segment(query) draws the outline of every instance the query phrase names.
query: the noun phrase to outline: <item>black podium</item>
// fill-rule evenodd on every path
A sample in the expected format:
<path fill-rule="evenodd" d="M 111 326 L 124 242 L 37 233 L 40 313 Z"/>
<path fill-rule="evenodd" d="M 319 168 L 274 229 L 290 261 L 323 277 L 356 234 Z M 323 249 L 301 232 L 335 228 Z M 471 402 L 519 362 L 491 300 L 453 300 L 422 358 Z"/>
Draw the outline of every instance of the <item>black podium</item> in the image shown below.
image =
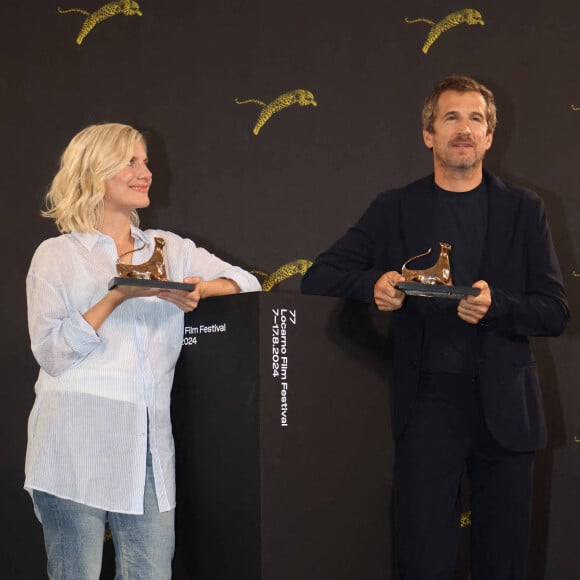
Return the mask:
<path fill-rule="evenodd" d="M 388 316 L 374 312 L 368 305 L 329 298 L 280 293 L 254 293 L 204 300 L 196 311 L 185 316 L 184 347 L 176 372 L 172 407 L 177 463 L 178 506 L 176 513 L 177 545 L 175 578 L 188 577 L 197 580 L 387 580 L 393 578 L 392 487 L 393 446 L 390 428 L 388 342 Z"/>

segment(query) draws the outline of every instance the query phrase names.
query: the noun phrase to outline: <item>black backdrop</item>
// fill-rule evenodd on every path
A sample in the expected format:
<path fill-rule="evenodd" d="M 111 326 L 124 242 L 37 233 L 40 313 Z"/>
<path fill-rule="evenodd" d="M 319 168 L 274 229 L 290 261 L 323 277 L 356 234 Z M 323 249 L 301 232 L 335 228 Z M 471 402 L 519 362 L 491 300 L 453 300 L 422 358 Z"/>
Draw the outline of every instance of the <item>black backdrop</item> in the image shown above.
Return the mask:
<path fill-rule="evenodd" d="M 86 16 L 80 12 L 60 13 L 57 6 L 95 12 L 105 3 L 100 0 L 4 0 L 0 6 L 0 127 L 4 144 L 0 175 L 2 255 L 1 426 L 3 449 L 0 466 L 2 498 L 1 574 L 10 578 L 39 578 L 44 565 L 41 534 L 22 486 L 27 416 L 32 403 L 37 367 L 29 352 L 23 284 L 31 255 L 41 239 L 57 234 L 52 224 L 38 216 L 41 200 L 64 148 L 73 134 L 88 123 L 108 121 L 126 122 L 148 131 L 153 174 L 152 208 L 142 214 L 143 225 L 175 230 L 242 266 L 271 272 L 288 261 L 313 258 L 350 225 L 380 190 L 405 183 L 430 171 L 431 162 L 420 135 L 420 110 L 424 96 L 441 76 L 452 73 L 468 74 L 486 83 L 497 95 L 500 122 L 487 166 L 504 177 L 536 189 L 545 200 L 574 316 L 579 304 L 579 248 L 580 197 L 578 193 L 580 134 L 580 88 L 580 3 L 574 0 L 533 3 L 524 0 L 475 2 L 484 24 L 459 24 L 443 31 L 425 54 L 421 50 L 431 26 L 425 22 L 407 23 L 405 19 L 427 19 L 436 24 L 468 5 L 446 1 L 322 0 L 279 2 L 272 0 L 141 0 L 140 15 L 115 15 L 93 26 L 80 45 L 75 42 Z M 534 341 L 541 368 L 550 434 L 550 446 L 538 454 L 531 579 L 568 580 L 579 576 L 577 546 L 580 533 L 580 418 L 578 322 L 574 317 L 563 338 Z M 252 131 L 261 109 L 257 103 L 238 105 L 234 99 L 271 102 L 292 89 L 311 90 L 318 106 L 286 106 L 272 114 L 256 137 Z M 280 286 L 297 292 L 296 276 Z"/>

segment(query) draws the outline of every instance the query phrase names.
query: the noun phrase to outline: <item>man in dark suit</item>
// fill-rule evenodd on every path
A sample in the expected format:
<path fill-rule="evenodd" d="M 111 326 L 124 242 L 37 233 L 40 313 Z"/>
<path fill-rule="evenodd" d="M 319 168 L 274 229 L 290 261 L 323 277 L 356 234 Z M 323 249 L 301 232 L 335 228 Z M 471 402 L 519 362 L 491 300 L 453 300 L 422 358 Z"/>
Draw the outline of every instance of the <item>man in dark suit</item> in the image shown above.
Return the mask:
<path fill-rule="evenodd" d="M 426 100 L 423 112 L 423 139 L 433 154 L 434 174 L 409 185 L 380 194 L 354 226 L 315 262 L 302 280 L 303 293 L 330 295 L 366 301 L 393 315 L 393 333 L 395 470 L 398 567 L 402 580 L 443 580 L 452 579 L 459 537 L 459 487 L 465 469 L 470 480 L 472 580 L 524 580 L 526 576 L 534 450 L 545 445 L 546 431 L 536 368 L 528 336 L 559 336 L 570 316 L 542 200 L 533 192 L 507 184 L 483 169 L 483 158 L 491 145 L 497 120 L 493 93 L 469 77 L 445 77 Z M 439 242 L 450 242 L 453 284 L 478 288 L 478 296 L 467 295 L 459 300 L 406 296 L 396 285 L 405 279 L 398 271 L 407 259 L 439 246 Z M 428 256 L 412 263 L 414 269 L 428 266 Z"/>

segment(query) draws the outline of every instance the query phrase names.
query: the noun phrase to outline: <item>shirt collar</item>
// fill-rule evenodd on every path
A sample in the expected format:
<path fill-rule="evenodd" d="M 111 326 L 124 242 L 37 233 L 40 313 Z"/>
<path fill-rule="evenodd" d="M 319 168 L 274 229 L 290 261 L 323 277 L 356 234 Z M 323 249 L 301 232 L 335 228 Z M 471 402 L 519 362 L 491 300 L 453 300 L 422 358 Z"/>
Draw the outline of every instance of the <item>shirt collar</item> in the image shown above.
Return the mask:
<path fill-rule="evenodd" d="M 98 230 L 93 232 L 83 232 L 73 231 L 70 235 L 81 243 L 89 251 L 93 250 L 96 245 L 100 243 L 107 243 L 107 241 L 113 239 L 109 236 L 104 234 Z M 143 231 L 131 224 L 131 235 L 139 242 L 144 245 L 149 245 L 150 242 Z"/>

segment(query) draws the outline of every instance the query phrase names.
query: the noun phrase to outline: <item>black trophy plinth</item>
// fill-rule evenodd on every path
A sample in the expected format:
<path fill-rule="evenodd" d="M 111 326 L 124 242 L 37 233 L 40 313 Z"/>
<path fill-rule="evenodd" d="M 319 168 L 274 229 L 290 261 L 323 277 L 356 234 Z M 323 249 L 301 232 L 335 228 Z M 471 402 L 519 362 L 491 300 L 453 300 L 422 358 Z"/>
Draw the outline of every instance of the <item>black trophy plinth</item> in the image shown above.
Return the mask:
<path fill-rule="evenodd" d="M 467 295 L 476 296 L 480 295 L 480 289 L 475 287 L 438 284 L 425 284 L 413 281 L 397 283 L 395 287 L 400 290 L 404 291 L 407 295 L 424 297 L 429 298 L 443 298 L 455 300 L 460 300 Z"/>
<path fill-rule="evenodd" d="M 191 292 L 195 288 L 195 284 L 189 283 L 165 280 L 146 279 L 129 276 L 121 276 L 112 278 L 109 282 L 108 289 L 110 290 L 118 286 L 137 286 L 161 289 L 169 290 L 173 289 Z"/>
<path fill-rule="evenodd" d="M 374 312 L 366 305 L 327 298 L 278 293 L 256 293 L 204 300 L 195 312 L 186 315 L 183 351 L 176 372 L 172 406 L 177 464 L 178 489 L 176 566 L 184 576 L 197 580 L 386 580 L 392 579 L 392 481 L 393 447 L 390 429 L 387 346 L 388 316 Z"/>

